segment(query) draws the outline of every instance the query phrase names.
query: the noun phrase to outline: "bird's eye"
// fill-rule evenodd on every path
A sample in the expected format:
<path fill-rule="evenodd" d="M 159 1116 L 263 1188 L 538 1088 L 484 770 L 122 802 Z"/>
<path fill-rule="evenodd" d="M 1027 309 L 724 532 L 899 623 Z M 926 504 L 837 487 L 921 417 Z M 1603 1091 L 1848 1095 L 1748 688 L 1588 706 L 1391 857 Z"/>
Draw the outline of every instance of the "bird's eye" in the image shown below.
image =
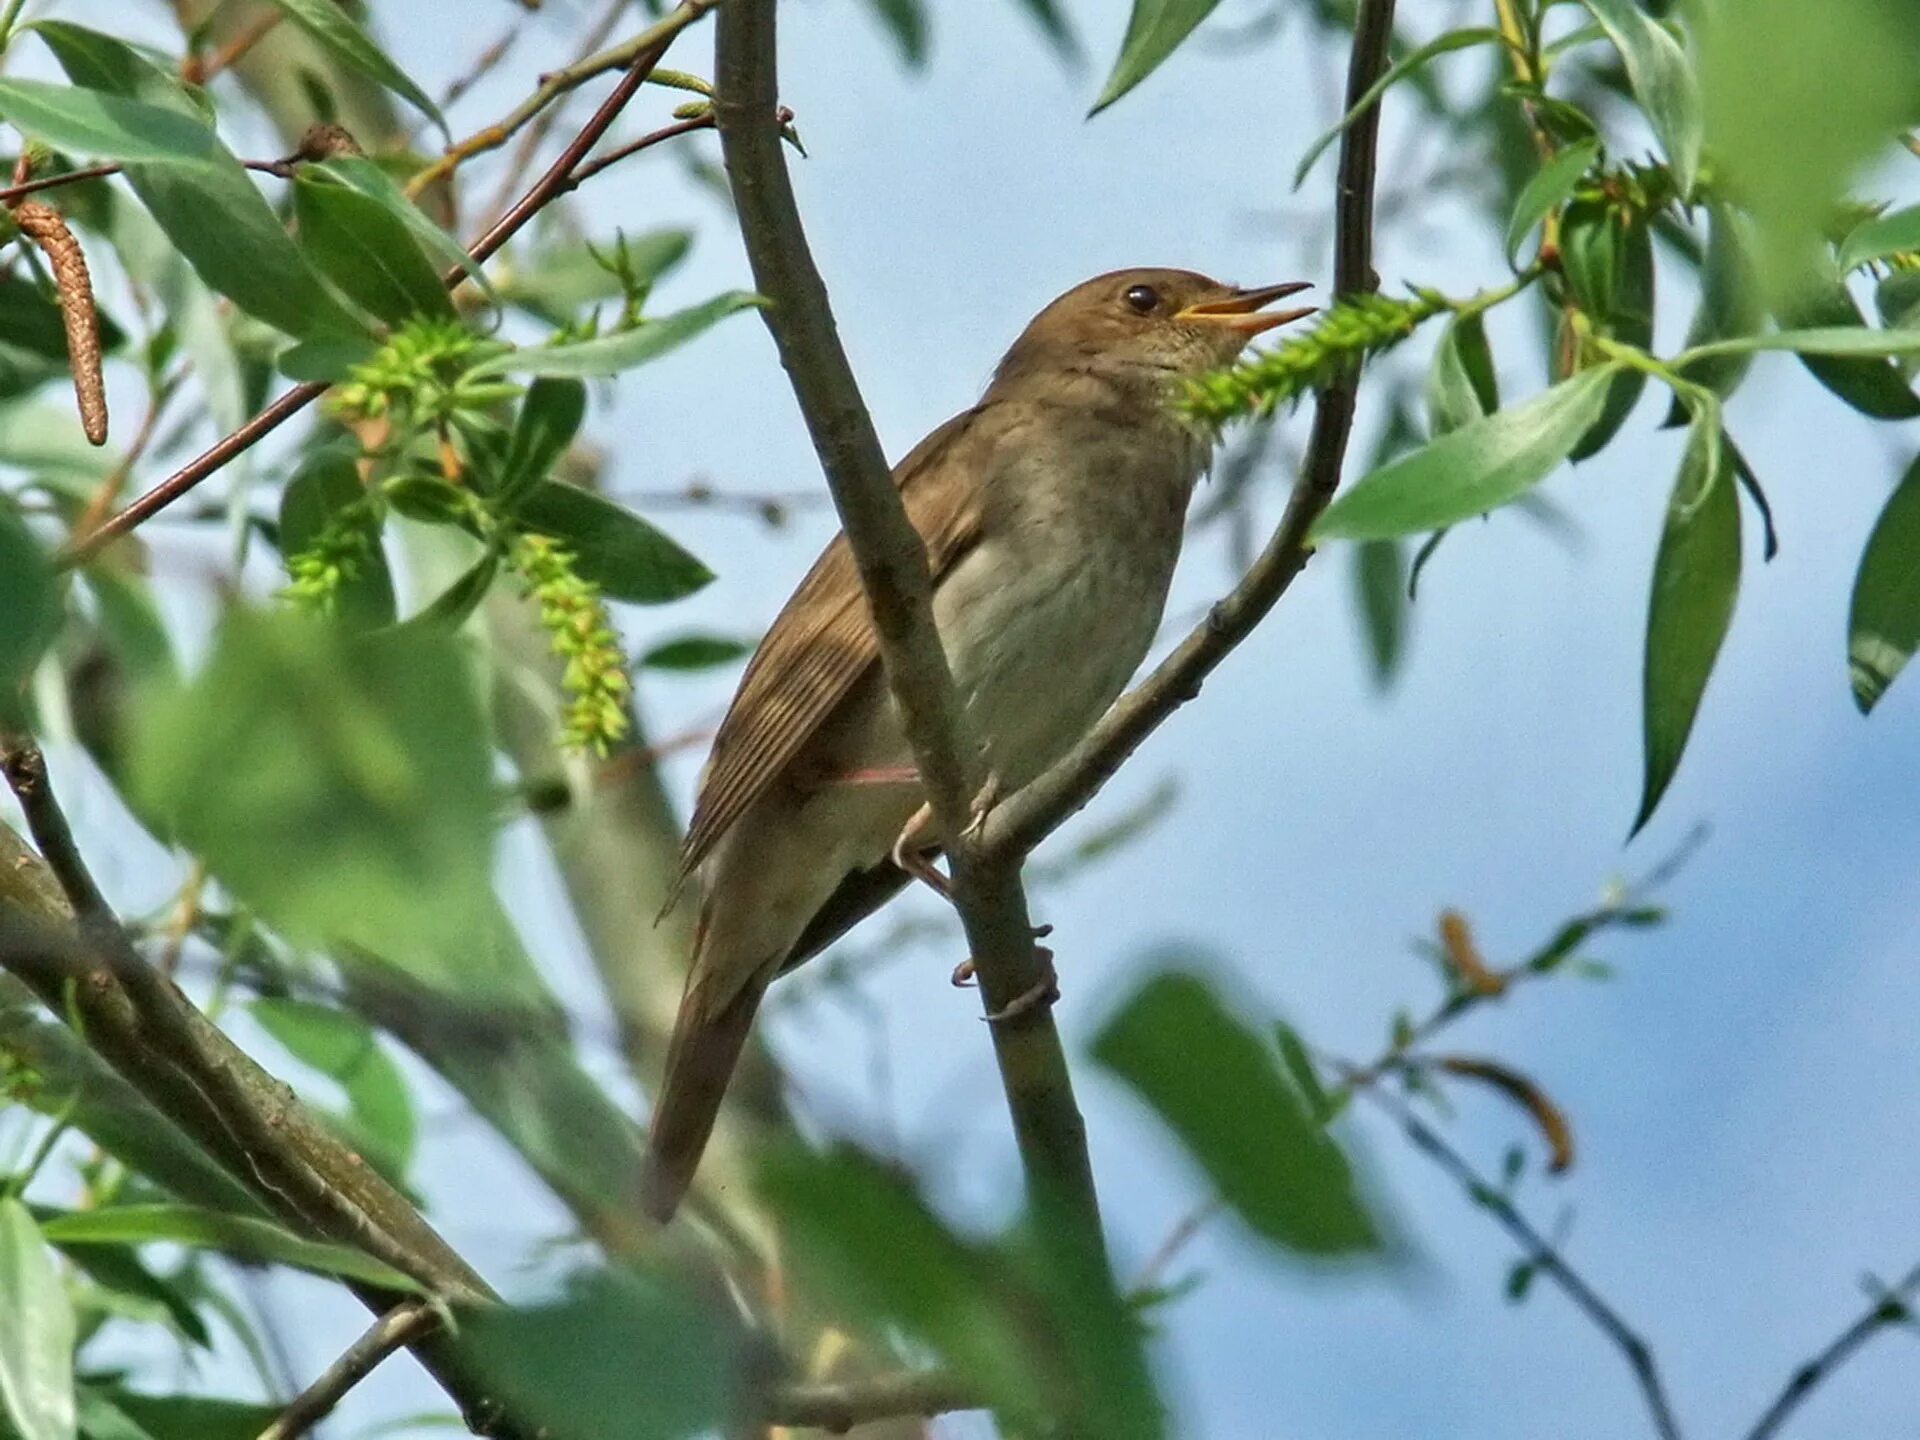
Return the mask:
<path fill-rule="evenodd" d="M 1151 313 L 1160 303 L 1159 293 L 1150 285 L 1135 285 L 1126 291 L 1124 297 L 1127 304 L 1136 312 L 1143 315 Z"/>

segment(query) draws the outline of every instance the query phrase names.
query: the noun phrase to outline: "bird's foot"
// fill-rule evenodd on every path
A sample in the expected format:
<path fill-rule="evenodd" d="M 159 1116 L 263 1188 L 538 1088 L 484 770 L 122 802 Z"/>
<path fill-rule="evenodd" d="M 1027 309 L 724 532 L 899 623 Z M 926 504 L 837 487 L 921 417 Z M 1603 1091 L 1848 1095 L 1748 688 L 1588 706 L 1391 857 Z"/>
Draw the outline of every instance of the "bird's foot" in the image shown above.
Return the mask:
<path fill-rule="evenodd" d="M 997 1025 L 1012 1023 L 1037 1010 L 1050 1006 L 1059 999 L 1058 981 L 1053 962 L 1053 953 L 1049 948 L 1036 945 L 1036 952 L 1046 971 L 1042 979 L 998 1009 L 987 1013 L 983 1018 L 988 1024 Z"/>
<path fill-rule="evenodd" d="M 972 840 L 981 832 L 991 811 L 999 802 L 1002 797 L 1002 788 L 999 776 L 991 771 L 970 805 L 970 817 L 962 832 L 962 838 Z"/>
<path fill-rule="evenodd" d="M 933 863 L 933 849 L 929 844 L 926 832 L 930 829 L 932 814 L 930 807 L 923 803 L 908 821 L 891 847 L 888 858 L 909 876 L 927 885 L 945 900 L 952 901 L 952 885 Z"/>

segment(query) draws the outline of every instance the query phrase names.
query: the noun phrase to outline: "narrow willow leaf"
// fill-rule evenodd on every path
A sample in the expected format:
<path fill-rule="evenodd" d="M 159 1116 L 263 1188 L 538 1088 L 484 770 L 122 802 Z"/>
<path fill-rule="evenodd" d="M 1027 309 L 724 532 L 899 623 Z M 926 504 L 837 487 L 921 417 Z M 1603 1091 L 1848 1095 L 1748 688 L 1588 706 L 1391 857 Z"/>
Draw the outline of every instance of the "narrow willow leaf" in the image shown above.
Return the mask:
<path fill-rule="evenodd" d="M 412 628 L 445 631 L 457 630 L 477 609 L 488 593 L 500 569 L 500 555 L 497 549 L 490 548 L 430 603 L 402 623 L 401 629 Z"/>
<path fill-rule="evenodd" d="M 1321 155 L 1394 84 L 1418 74 L 1430 61 L 1444 54 L 1478 45 L 1503 43 L 1500 31 L 1489 28 L 1471 28 L 1447 32 L 1401 57 L 1376 81 L 1336 124 L 1317 137 L 1297 166 L 1293 178 L 1293 187 L 1298 189 Z"/>
<path fill-rule="evenodd" d="M 1654 566 L 1643 682 L 1645 776 L 1641 802 L 1631 831 L 1636 834 L 1654 813 L 1681 760 L 1707 684 L 1731 620 L 1739 584 L 1741 557 L 1739 504 L 1732 468 L 1719 428 L 1717 404 L 1696 414 L 1669 507 Z"/>
<path fill-rule="evenodd" d="M 751 653 L 754 647 L 750 642 L 727 637 L 708 635 L 688 635 L 656 645 L 645 653 L 637 663 L 644 668 L 684 671 L 704 670 L 733 662 Z"/>
<path fill-rule="evenodd" d="M 1848 234 L 1838 250 L 1837 267 L 1843 274 L 1892 255 L 1920 250 L 1920 206 L 1912 206 L 1880 215 L 1861 224 Z"/>
<path fill-rule="evenodd" d="M 1624 215 L 1611 206 L 1576 203 L 1567 208 L 1561 229 L 1562 268 L 1572 295 L 1600 335 L 1643 351 L 1653 340 L 1655 287 L 1651 229 L 1642 216 Z M 1581 438 L 1569 458 L 1577 463 L 1601 451 L 1627 420 L 1645 387 L 1646 372 L 1630 367 L 1622 370 L 1611 383 L 1601 415 Z"/>
<path fill-rule="evenodd" d="M 70 79 L 78 86 L 173 110 L 210 125 L 215 117 L 204 95 L 195 96 L 177 74 L 113 36 L 66 21 L 40 20 L 20 28 L 37 34 L 47 44 Z"/>
<path fill-rule="evenodd" d="M 280 10 L 315 37 L 349 67 L 408 101 L 434 122 L 444 135 L 448 133 L 446 121 L 435 102 L 383 51 L 336 0 L 273 0 Z"/>
<path fill-rule="evenodd" d="M 1633 89 L 1665 151 L 1682 199 L 1690 195 L 1698 172 L 1704 126 L 1702 102 L 1693 67 L 1674 35 L 1631 0 L 1582 0 L 1621 52 Z"/>
<path fill-rule="evenodd" d="M 1920 329 L 1885 329 L 1823 326 L 1776 331 L 1769 334 L 1730 338 L 1692 347 L 1675 357 L 1674 365 L 1689 365 L 1700 358 L 1770 351 L 1792 351 L 1804 357 L 1887 357 L 1920 352 Z M 1905 418 L 1905 412 L 1877 418 Z"/>
<path fill-rule="evenodd" d="M 904 62 L 916 69 L 924 67 L 928 57 L 928 23 L 924 0 L 867 0 L 867 4 L 894 42 Z"/>
<path fill-rule="evenodd" d="M 763 298 L 747 292 L 727 292 L 699 305 L 603 337 L 540 347 L 519 348 L 479 364 L 471 374 L 509 373 L 561 377 L 609 376 L 651 361 L 683 345 L 729 315 L 765 304 Z"/>
<path fill-rule="evenodd" d="M 1406 560 L 1402 542 L 1397 539 L 1366 540 L 1355 547 L 1353 571 L 1356 603 L 1363 622 L 1373 681 L 1382 690 L 1391 682 L 1402 658 L 1408 609 L 1405 587 Z"/>
<path fill-rule="evenodd" d="M 1082 58 L 1080 44 L 1060 0 L 1017 0 L 1018 5 L 1033 21 L 1052 44 L 1063 59 L 1076 62 Z"/>
<path fill-rule="evenodd" d="M 1897 367 L 1881 357 L 1920 350 L 1920 331 L 1885 331 L 1870 329 L 1841 276 L 1829 270 L 1800 287 L 1776 315 L 1787 333 L 1728 341 L 1696 349 L 1695 353 L 1739 353 L 1738 348 L 1793 350 L 1820 383 L 1860 413 L 1879 419 L 1904 419 L 1920 414 L 1920 400 Z"/>
<path fill-rule="evenodd" d="M 116 1245 L 166 1243 L 221 1251 L 249 1261 L 281 1264 L 321 1275 L 350 1279 L 402 1292 L 417 1291 L 419 1286 L 407 1276 L 364 1253 L 349 1247 L 304 1239 L 271 1221 L 174 1204 L 137 1204 L 62 1213 L 42 1221 L 41 1230 L 49 1242 L 64 1248 L 91 1244 Z"/>
<path fill-rule="evenodd" d="M 1134 0 L 1117 60 L 1090 114 L 1097 114 L 1131 90 L 1166 60 L 1218 4 L 1218 0 Z"/>
<path fill-rule="evenodd" d="M 1496 374 L 1481 314 L 1457 316 L 1448 326 L 1436 348 L 1426 382 L 1426 405 L 1430 435 L 1437 438 L 1498 411 L 1500 402 Z"/>
<path fill-rule="evenodd" d="M 1615 371 L 1610 366 L 1587 370 L 1525 402 L 1456 430 L 1364 477 L 1331 505 L 1314 528 L 1315 540 L 1385 538 L 1441 528 L 1478 515 L 1518 498 L 1558 466 L 1599 415 Z"/>
<path fill-rule="evenodd" d="M 336 181 L 302 172 L 295 180 L 295 210 L 302 247 L 320 273 L 352 302 L 376 319 L 395 326 L 417 316 L 452 318 L 455 312 L 449 295 L 409 226 L 379 201 Z"/>
<path fill-rule="evenodd" d="M 30 137 L 58 149 L 81 157 L 124 162 L 173 162 L 204 163 L 219 145 L 211 130 L 197 119 L 168 108 L 91 89 L 32 80 L 0 78 L 0 116 Z"/>
<path fill-rule="evenodd" d="M 1529 233 L 1558 205 L 1565 201 L 1600 155 L 1601 147 L 1597 140 L 1587 140 L 1567 147 L 1537 171 L 1520 192 L 1506 230 L 1505 253 L 1510 264 L 1515 263 L 1520 247 Z"/>
<path fill-rule="evenodd" d="M 0 616 L 6 617 L 0 625 L 0 720 L 4 718 L 17 692 L 53 638 L 62 614 L 61 596 L 51 564 L 9 508 L 0 504 Z"/>
<path fill-rule="evenodd" d="M 573 553 L 578 572 L 612 598 L 638 604 L 656 604 L 684 597 L 714 578 L 707 567 L 640 516 L 578 487 L 547 480 L 534 484 L 515 505 L 516 520 L 523 528 L 555 537 Z"/>
<path fill-rule="evenodd" d="M 1379 1248 L 1379 1233 L 1362 1200 L 1347 1161 L 1316 1118 L 1309 1100 L 1287 1076 L 1278 1052 L 1239 1020 L 1201 977 L 1171 970 L 1149 978 L 1093 1038 L 1091 1056 L 1138 1095 L 1174 1134 L 1214 1188 L 1252 1230 L 1274 1245 L 1312 1255 L 1347 1254 Z"/>
<path fill-rule="evenodd" d="M 586 411 L 586 391 L 584 383 L 576 379 L 542 377 L 530 385 L 523 400 L 498 481 L 498 490 L 503 503 L 511 504 L 532 487 L 547 478 L 576 436 Z"/>
<path fill-rule="evenodd" d="M 433 260 L 450 269 L 459 268 L 496 304 L 500 298 L 487 274 L 459 241 L 407 198 L 401 186 L 376 163 L 364 156 L 343 155 L 303 165 L 301 174 L 329 177 L 373 200 L 402 222 Z"/>
<path fill-rule="evenodd" d="M 1905 473 L 1876 520 L 1855 577 L 1849 619 L 1848 656 L 1853 695 L 1862 714 L 1870 712 L 1920 644 L 1920 463 L 1918 459 Z"/>
<path fill-rule="evenodd" d="M 623 295 L 620 279 L 595 257 L 595 248 L 583 242 L 554 246 L 531 259 L 526 269 L 510 269 L 499 282 L 498 293 L 505 300 L 557 326 L 574 323 L 588 306 Z M 654 230 L 631 236 L 621 235 L 619 243 L 624 265 L 637 285 L 649 285 L 679 265 L 690 251 L 694 235 L 687 230 Z"/>
<path fill-rule="evenodd" d="M 1766 320 L 1753 258 L 1753 240 L 1750 223 L 1742 213 L 1718 201 L 1707 202 L 1709 233 L 1701 270 L 1701 299 L 1687 331 L 1686 348 L 1691 349 L 1719 340 L 1745 337 L 1756 333 Z M 1686 368 L 1686 377 L 1724 399 L 1738 387 L 1752 364 L 1750 354 L 1709 356 Z M 1666 423 L 1675 426 L 1687 418 L 1685 406 L 1676 395 Z"/>
<path fill-rule="evenodd" d="M 66 1289 L 41 1231 L 27 1207 L 15 1198 L 0 1199 L 0 1416 L 10 1421 L 22 1440 L 73 1440 L 76 1432 L 73 1356 L 77 1322 Z"/>

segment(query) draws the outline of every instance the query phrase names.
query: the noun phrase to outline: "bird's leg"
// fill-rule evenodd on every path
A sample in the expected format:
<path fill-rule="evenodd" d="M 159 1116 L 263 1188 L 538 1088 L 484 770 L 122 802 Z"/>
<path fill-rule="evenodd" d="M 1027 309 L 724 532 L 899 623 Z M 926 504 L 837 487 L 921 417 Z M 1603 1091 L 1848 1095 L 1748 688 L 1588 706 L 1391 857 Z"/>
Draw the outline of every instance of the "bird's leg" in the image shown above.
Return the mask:
<path fill-rule="evenodd" d="M 980 833 L 990 812 L 998 803 L 1001 797 L 1001 782 L 997 773 L 990 771 L 985 781 L 973 799 L 970 809 L 970 817 L 962 832 L 963 838 L 972 839 Z"/>
<path fill-rule="evenodd" d="M 935 847 L 929 843 L 927 833 L 932 823 L 932 808 L 924 803 L 913 813 L 890 849 L 890 860 L 908 875 L 927 885 L 945 900 L 952 901 L 952 885 L 932 862 L 931 853 Z"/>

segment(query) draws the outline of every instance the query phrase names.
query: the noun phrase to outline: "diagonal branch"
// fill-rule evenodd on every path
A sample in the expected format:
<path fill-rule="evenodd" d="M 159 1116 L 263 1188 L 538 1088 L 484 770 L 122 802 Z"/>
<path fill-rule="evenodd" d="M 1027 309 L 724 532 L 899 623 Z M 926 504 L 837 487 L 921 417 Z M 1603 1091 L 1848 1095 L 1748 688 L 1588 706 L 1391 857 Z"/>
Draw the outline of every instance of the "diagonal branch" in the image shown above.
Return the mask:
<path fill-rule="evenodd" d="M 1352 423 L 1359 373 L 1355 367 L 1320 391 L 1303 468 L 1280 522 L 1262 553 L 1232 592 L 1211 608 L 1207 617 L 1140 685 L 1120 700 L 1086 739 L 1051 769 L 991 813 L 981 838 L 986 855 L 1026 853 L 1090 800 L 1128 758 L 1177 708 L 1197 696 L 1205 679 L 1260 624 L 1303 569 L 1312 552 L 1308 534 L 1338 487 Z M 1377 100 L 1342 133 L 1336 193 L 1334 300 L 1379 288 L 1372 262 L 1374 184 L 1380 109 Z M 1354 109 L 1386 69 L 1395 0 L 1360 0 L 1347 76 L 1347 109 Z"/>
<path fill-rule="evenodd" d="M 966 826 L 973 787 L 950 670 L 931 616 L 931 583 L 924 545 L 906 513 L 835 328 L 824 285 L 809 251 L 782 154 L 778 108 L 774 0 L 733 0 L 717 15 L 714 111 L 744 240 L 757 287 L 771 302 L 764 315 L 794 389 L 858 568 L 878 636 L 884 666 L 940 835 L 959 837 Z M 994 1029 L 996 1053 L 1030 1187 L 1079 1217 L 1079 1235 L 1094 1253 L 1100 1249 L 1097 1203 L 1084 1134 L 1060 1040 L 1047 1007 L 1039 1003 Z M 952 846 L 955 897 L 990 1014 L 1044 991 L 1049 973 L 1034 938 L 1017 859 L 977 857 L 965 841 Z"/>
<path fill-rule="evenodd" d="M 378 1318 L 328 1369 L 289 1403 L 279 1416 L 261 1433 L 257 1440 L 297 1440 L 333 1411 L 343 1398 L 395 1351 L 426 1336 L 442 1324 L 440 1313 L 426 1301 L 407 1300 Z"/>
<path fill-rule="evenodd" d="M 1781 1432 L 1791 1417 L 1818 1386 L 1827 1380 L 1882 1330 L 1914 1322 L 1913 1304 L 1920 1291 L 1920 1266 L 1915 1267 L 1893 1285 L 1876 1295 L 1871 1306 L 1819 1352 L 1796 1369 L 1780 1393 L 1748 1433 L 1745 1440 L 1770 1440 Z"/>

